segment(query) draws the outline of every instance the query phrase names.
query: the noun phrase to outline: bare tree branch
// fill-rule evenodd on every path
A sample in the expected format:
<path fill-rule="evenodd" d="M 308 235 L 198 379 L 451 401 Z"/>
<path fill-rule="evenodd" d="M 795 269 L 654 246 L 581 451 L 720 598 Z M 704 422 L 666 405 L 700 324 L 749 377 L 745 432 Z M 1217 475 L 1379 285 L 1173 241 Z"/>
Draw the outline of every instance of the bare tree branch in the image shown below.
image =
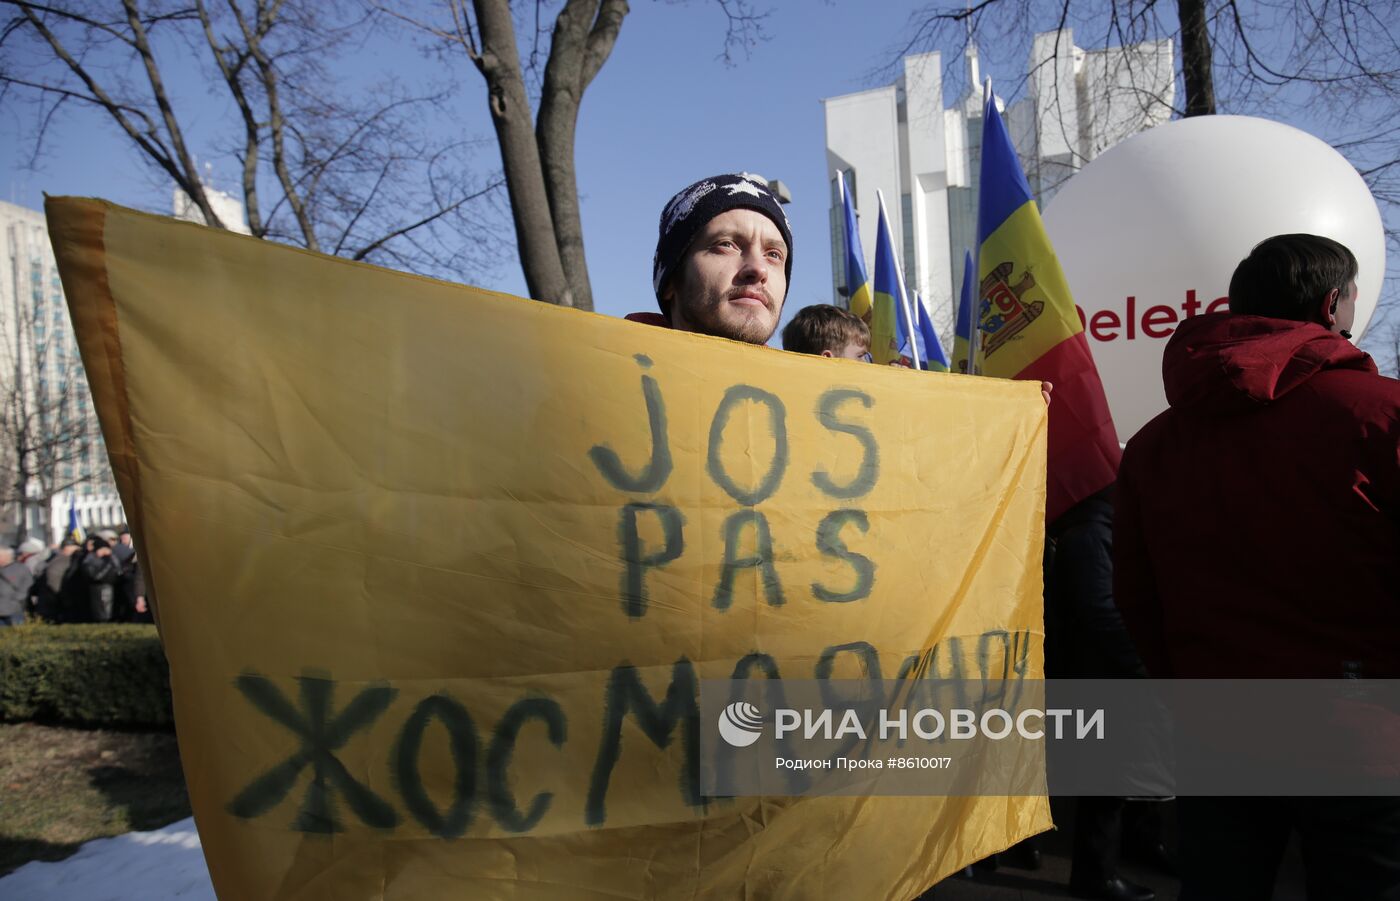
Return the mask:
<path fill-rule="evenodd" d="M 755 48 L 768 40 L 763 25 L 770 15 L 767 11 L 759 12 L 750 0 L 715 0 L 727 19 L 727 29 L 722 51 L 716 58 L 729 67 L 737 63 L 736 55 L 741 53 L 747 60 Z"/>
<path fill-rule="evenodd" d="M 1400 103 L 1400 6 L 1395 0 L 1176 0 L 1069 0 L 954 0 L 937 0 L 917 11 L 880 76 L 887 81 L 898 60 L 911 52 L 978 45 L 1005 56 L 1000 62 L 1024 72 L 1024 53 L 1036 30 L 1073 26 L 1076 43 L 1096 51 L 1102 59 L 1116 58 L 1122 80 L 1096 106 L 1109 117 L 1118 115 L 1113 103 L 1136 102 L 1143 111 L 1172 109 L 1177 115 L 1224 112 L 1289 120 L 1303 107 L 1309 110 L 1313 131 L 1343 152 L 1365 178 L 1384 214 L 1388 247 L 1400 253 L 1400 128 L 1394 122 Z M 1161 91 L 1152 56 L 1133 56 L 1133 46 L 1170 40 L 1178 51 L 1174 98 Z M 1007 97 L 1034 80 L 1042 85 L 1051 68 L 1046 59 L 1034 59 L 1027 76 Z M 1392 277 L 1383 292 L 1383 303 L 1396 303 L 1400 291 Z M 1086 90 L 1069 82 L 1040 97 L 1057 100 L 1060 91 Z M 1075 168 L 1102 147 L 1072 154 Z M 956 62 L 949 62 L 949 79 L 956 80 Z M 1064 69 L 1056 69 L 1056 79 L 1067 78 Z"/>
<path fill-rule="evenodd" d="M 132 38 L 132 43 L 144 67 L 151 89 L 152 96 L 160 112 L 166 133 L 172 144 L 174 161 L 184 176 L 184 189 L 203 214 L 207 224 L 220 228 L 224 226 L 209 200 L 186 142 L 149 43 L 148 37 L 135 0 L 122 0 Z"/>
<path fill-rule="evenodd" d="M 465 196 L 454 203 L 416 221 L 405 225 L 375 240 L 351 254 L 352 259 L 361 260 L 390 241 L 397 237 L 408 235 L 419 228 L 453 212 L 461 206 L 498 189 L 503 183 L 504 179 L 492 183 L 474 194 Z"/>
<path fill-rule="evenodd" d="M 88 93 L 85 98 L 105 109 L 129 137 L 158 165 L 183 187 L 184 174 L 179 170 L 170 152 L 161 141 L 155 124 L 145 112 L 127 104 L 117 102 L 104 90 L 27 4 L 19 3 L 19 7 L 32 28 L 45 40 L 55 54 L 87 88 Z M 127 116 L 126 112 L 132 112 L 142 120 L 145 129 L 138 129 Z M 5 77 L 12 83 L 17 83 L 15 79 Z M 43 88 L 49 91 L 58 90 L 54 88 Z"/>
<path fill-rule="evenodd" d="M 50 122 L 60 115 L 91 115 L 82 109 L 102 110 L 153 169 L 187 195 L 206 221 L 217 225 L 219 206 L 196 163 L 220 158 L 237 160 L 239 194 L 253 236 L 288 241 L 313 250 L 333 246 L 340 253 L 452 278 L 489 264 L 500 240 L 480 214 L 495 215 L 493 179 L 473 177 L 468 168 L 475 145 L 455 137 L 430 137 L 429 121 L 443 114 L 450 93 L 439 86 L 408 93 L 391 73 L 370 86 L 345 89 L 330 67 L 384 22 L 408 17 L 347 0 L 122 0 L 112 18 L 110 0 L 49 0 L 44 4 L 0 0 L 16 12 L 0 32 L 0 101 L 31 103 L 35 112 L 32 144 L 37 161 Z M 183 103 L 207 107 L 208 99 L 165 77 L 183 47 L 189 61 L 205 63 L 212 87 L 234 113 L 209 145 L 195 149 Z M 445 34 L 473 54 L 476 40 L 471 21 L 460 21 Z M 155 28 L 175 40 L 153 41 Z"/>
<path fill-rule="evenodd" d="M 250 99 L 243 86 L 241 75 L 249 56 L 247 52 L 238 52 L 228 43 L 219 40 L 215 33 L 211 18 L 203 0 L 195 0 L 203 35 L 239 113 L 244 126 L 244 144 L 239 157 L 242 163 L 242 183 L 246 215 L 250 231 L 255 236 L 262 237 L 265 231 L 261 213 L 257 180 L 261 129 Z"/>

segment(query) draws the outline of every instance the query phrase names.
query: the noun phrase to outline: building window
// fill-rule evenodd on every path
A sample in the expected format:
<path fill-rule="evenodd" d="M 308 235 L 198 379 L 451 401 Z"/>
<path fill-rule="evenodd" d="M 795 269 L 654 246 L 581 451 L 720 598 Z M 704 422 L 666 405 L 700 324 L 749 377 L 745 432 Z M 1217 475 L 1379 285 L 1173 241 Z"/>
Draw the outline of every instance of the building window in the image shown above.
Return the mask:
<path fill-rule="evenodd" d="M 846 249 L 845 218 L 839 178 L 833 177 L 831 181 L 831 206 L 830 221 L 833 277 L 836 302 L 837 306 L 848 307 L 851 287 L 848 283 L 846 268 Z M 856 192 L 856 173 L 854 168 L 848 168 L 837 171 L 844 179 L 846 191 L 850 194 L 853 211 L 858 212 L 858 196 Z"/>
<path fill-rule="evenodd" d="M 833 207 L 829 214 L 829 222 L 834 304 L 841 307 L 848 307 L 848 290 L 846 286 L 846 265 L 844 239 L 843 216 L 840 207 Z"/>

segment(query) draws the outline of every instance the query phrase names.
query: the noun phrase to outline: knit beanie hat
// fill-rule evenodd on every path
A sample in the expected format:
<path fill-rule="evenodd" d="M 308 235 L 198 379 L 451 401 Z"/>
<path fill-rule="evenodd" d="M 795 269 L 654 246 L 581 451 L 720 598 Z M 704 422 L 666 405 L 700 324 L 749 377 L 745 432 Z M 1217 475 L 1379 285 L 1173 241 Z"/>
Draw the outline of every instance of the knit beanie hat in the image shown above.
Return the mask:
<path fill-rule="evenodd" d="M 696 182 L 675 195 L 662 210 L 659 223 L 659 236 L 654 258 L 653 275 L 654 290 L 663 313 L 669 314 L 666 302 L 661 299 L 663 288 L 681 261 L 685 252 L 699 232 L 716 216 L 736 208 L 752 209 L 765 215 L 774 222 L 786 243 L 785 272 L 789 285 L 791 281 L 793 241 L 788 220 L 776 196 L 762 179 L 746 173 L 718 175 Z"/>

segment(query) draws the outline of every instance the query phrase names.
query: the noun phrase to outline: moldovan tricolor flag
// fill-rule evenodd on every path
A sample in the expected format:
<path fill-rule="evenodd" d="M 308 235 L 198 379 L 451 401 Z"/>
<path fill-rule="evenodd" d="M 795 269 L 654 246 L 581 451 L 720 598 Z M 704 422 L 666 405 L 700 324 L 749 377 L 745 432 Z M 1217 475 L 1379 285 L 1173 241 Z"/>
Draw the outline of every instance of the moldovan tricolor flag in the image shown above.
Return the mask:
<path fill-rule="evenodd" d="M 978 228 L 979 246 L 981 374 L 1007 378 L 1051 381 L 1054 387 L 1049 413 L 1047 521 L 1053 521 L 1077 502 L 1110 484 L 1116 477 L 1121 452 L 1104 391 L 1069 290 L 1009 136 L 995 106 L 995 97 L 989 91 L 984 117 Z"/>
<path fill-rule="evenodd" d="M 849 310 L 870 325 L 872 305 L 871 287 L 867 274 L 852 199 L 845 185 L 843 173 L 837 172 L 838 189 L 843 206 L 845 241 L 845 273 Z"/>
<path fill-rule="evenodd" d="M 963 374 L 976 374 L 976 367 L 971 359 L 972 348 L 974 344 L 974 296 L 973 285 L 976 280 L 972 252 L 966 251 L 963 276 L 960 292 L 960 300 L 956 320 L 951 371 Z"/>
<path fill-rule="evenodd" d="M 884 365 L 900 358 L 899 327 L 898 320 L 902 294 L 900 274 L 896 262 L 890 227 L 881 205 L 878 221 L 871 316 L 866 319 L 871 331 L 871 353 L 874 363 Z"/>

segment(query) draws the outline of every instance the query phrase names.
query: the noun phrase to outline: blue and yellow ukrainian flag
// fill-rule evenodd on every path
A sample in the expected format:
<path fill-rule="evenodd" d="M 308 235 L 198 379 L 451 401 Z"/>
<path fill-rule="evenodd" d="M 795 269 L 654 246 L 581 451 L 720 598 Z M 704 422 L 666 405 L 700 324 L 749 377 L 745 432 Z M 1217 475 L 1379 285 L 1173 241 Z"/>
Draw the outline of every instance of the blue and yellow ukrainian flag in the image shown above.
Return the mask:
<path fill-rule="evenodd" d="M 924 369 L 931 371 L 945 372 L 949 371 L 948 359 L 928 310 L 921 296 L 915 291 L 913 302 L 914 315 L 917 320 L 917 326 Z"/>
<path fill-rule="evenodd" d="M 902 362 L 912 367 L 916 350 L 921 370 L 948 372 L 947 358 L 938 338 L 935 326 L 921 297 L 916 291 L 913 296 L 909 304 L 909 314 L 913 320 L 913 340 L 906 325 L 906 318 L 902 311 L 898 317 L 898 339 Z"/>
<path fill-rule="evenodd" d="M 871 331 L 871 352 L 874 363 L 887 364 L 900 358 L 900 313 L 902 292 L 900 275 L 895 258 L 891 230 L 881 201 L 879 211 L 871 314 L 867 321 Z"/>
<path fill-rule="evenodd" d="M 852 199 L 847 191 L 842 173 L 837 172 L 838 188 L 844 212 L 845 250 L 845 270 L 848 295 L 848 306 L 851 312 L 860 317 L 869 325 L 872 306 L 871 288 L 865 265 Z"/>
<path fill-rule="evenodd" d="M 964 374 L 976 374 L 977 368 L 971 361 L 972 349 L 975 345 L 974 318 L 974 284 L 977 279 L 971 252 L 966 250 L 959 304 L 955 327 L 952 371 Z"/>
<path fill-rule="evenodd" d="M 1052 521 L 1082 499 L 1114 481 L 1121 453 L 1102 383 L 1095 367 L 1073 300 L 1006 128 L 996 108 L 994 95 L 988 90 L 983 132 L 978 227 L 979 243 L 978 292 L 981 374 L 1006 378 L 1044 380 L 1054 383 L 1053 401 L 1049 408 L 1047 520 Z"/>
<path fill-rule="evenodd" d="M 85 539 L 85 533 L 81 526 L 76 508 L 76 495 L 74 495 L 70 501 L 70 506 L 67 529 L 64 538 L 70 538 L 81 545 Z"/>

